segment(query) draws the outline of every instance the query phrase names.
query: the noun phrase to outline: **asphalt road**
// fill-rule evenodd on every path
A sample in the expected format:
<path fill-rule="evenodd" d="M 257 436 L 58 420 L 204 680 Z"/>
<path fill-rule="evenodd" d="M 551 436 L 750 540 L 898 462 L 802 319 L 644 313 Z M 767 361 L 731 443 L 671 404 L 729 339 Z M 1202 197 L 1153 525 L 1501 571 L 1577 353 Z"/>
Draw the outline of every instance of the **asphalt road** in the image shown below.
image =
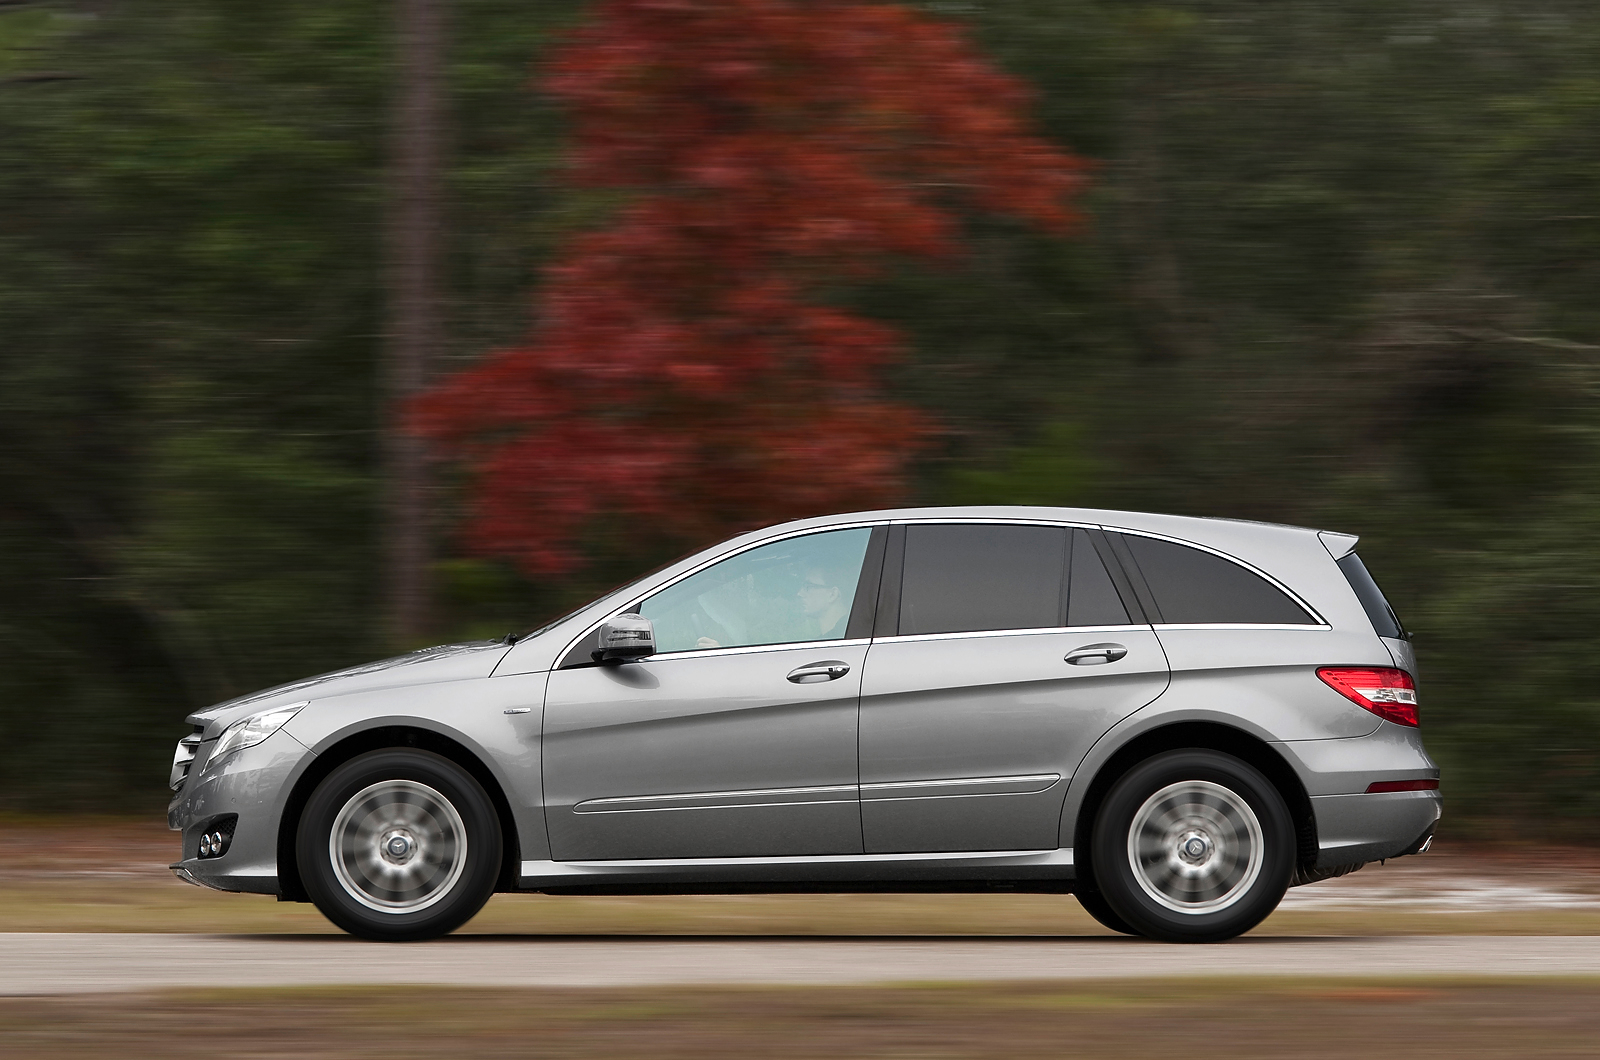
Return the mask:
<path fill-rule="evenodd" d="M 367 943 L 344 936 L 0 933 L 0 996 L 152 989 L 345 984 L 438 984 L 462 986 L 590 986 L 732 984 L 833 984 L 1057 978 L 1106 978 L 1241 975 L 1296 976 L 1443 976 L 1600 975 L 1600 936 L 1462 936 L 1343 938 L 1248 937 L 1216 946 L 1177 946 L 1118 938 L 904 938 L 463 936 L 405 945 Z"/>

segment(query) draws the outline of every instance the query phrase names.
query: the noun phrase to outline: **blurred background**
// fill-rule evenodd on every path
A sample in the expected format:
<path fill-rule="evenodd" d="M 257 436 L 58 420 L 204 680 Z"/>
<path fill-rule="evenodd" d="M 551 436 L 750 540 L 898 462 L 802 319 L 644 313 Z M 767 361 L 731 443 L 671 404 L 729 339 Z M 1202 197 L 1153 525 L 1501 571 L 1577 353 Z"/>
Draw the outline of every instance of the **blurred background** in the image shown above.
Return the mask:
<path fill-rule="evenodd" d="M 278 0 L 0 0 L 0 809 L 160 813 L 170 752 L 187 711 L 259 687 L 414 647 L 529 628 L 652 566 L 756 522 L 878 504 L 1012 503 L 1107 507 L 1277 521 L 1361 534 L 1363 557 L 1416 637 L 1426 741 L 1446 772 L 1446 834 L 1581 840 L 1600 832 L 1600 7 L 1576 1 L 993 0 L 891 4 Z"/>

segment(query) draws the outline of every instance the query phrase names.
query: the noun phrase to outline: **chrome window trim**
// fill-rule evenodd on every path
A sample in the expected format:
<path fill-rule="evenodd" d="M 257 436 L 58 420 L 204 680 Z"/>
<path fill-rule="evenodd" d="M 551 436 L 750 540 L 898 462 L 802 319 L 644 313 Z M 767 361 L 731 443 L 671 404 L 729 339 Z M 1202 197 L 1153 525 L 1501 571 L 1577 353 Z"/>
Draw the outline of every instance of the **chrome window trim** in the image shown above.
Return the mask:
<path fill-rule="evenodd" d="M 586 627 L 556 654 L 551 668 L 552 672 L 560 670 L 560 663 L 574 647 L 607 620 L 652 596 L 716 564 L 752 549 L 792 538 L 836 531 L 889 525 L 891 521 L 884 519 L 854 521 L 820 527 L 809 527 L 755 541 L 734 550 L 719 554 L 669 580 L 654 586 L 642 593 L 627 600 Z M 833 640 L 818 642 L 802 642 L 741 646 L 734 648 L 698 649 L 682 652 L 663 653 L 645 658 L 652 659 L 693 655 L 698 657 L 709 652 L 732 652 L 748 650 L 769 650 L 817 644 L 840 646 L 847 643 L 866 643 L 862 641 Z"/>
<path fill-rule="evenodd" d="M 1126 624 L 1107 626 L 1073 626 L 953 632 L 947 633 L 899 635 L 875 638 L 872 643 L 935 641 L 980 638 L 1073 634 L 1086 635 L 1103 633 L 1142 632 L 1151 631 L 1153 627 L 1148 624 Z"/>
<path fill-rule="evenodd" d="M 1272 575 L 1242 559 L 1203 544 L 1158 533 L 1103 524 L 1052 519 L 961 516 L 928 516 L 911 518 L 861 520 L 820 527 L 804 528 L 754 542 L 717 556 L 625 602 L 587 626 L 555 655 L 557 662 L 609 618 L 703 570 L 752 549 L 796 537 L 842 530 L 899 525 L 965 524 L 1047 526 L 1089 529 L 1146 537 L 1206 552 L 1246 569 L 1276 587 L 1318 621 L 1304 624 L 1244 624 L 1232 623 L 1132 624 L 1086 627 L 1048 627 L 875 637 L 869 643 L 878 643 L 1074 632 L 1084 633 L 1208 629 L 1283 629 L 1331 631 L 1334 627 L 1298 593 Z M 645 657 L 650 661 L 689 657 L 703 657 L 813 646 L 856 646 L 870 641 L 855 638 L 850 640 L 799 642 L 671 652 Z"/>
<path fill-rule="evenodd" d="M 1186 630 L 1282 630 L 1305 631 L 1330 631 L 1334 628 L 1328 624 L 1278 624 L 1256 623 L 1187 623 L 1183 624 L 1156 624 L 1151 627 L 1155 632 Z"/>
<path fill-rule="evenodd" d="M 890 525 L 959 524 L 1013 525 L 1049 526 L 1090 529 L 1101 529 L 1098 524 L 1083 522 L 1017 517 L 930 516 L 889 520 Z"/>
<path fill-rule="evenodd" d="M 1317 621 L 1304 624 L 1236 624 L 1218 623 L 1158 625 L 1154 628 L 1189 628 L 1196 626 L 1207 628 L 1234 628 L 1239 629 L 1262 628 L 1333 628 L 1320 613 L 1290 587 L 1275 577 L 1249 562 L 1210 546 L 1154 532 L 1102 525 L 1103 531 L 1148 538 L 1195 549 L 1206 552 L 1242 567 L 1276 587 L 1302 608 Z"/>
<path fill-rule="evenodd" d="M 853 638 L 849 639 L 790 642 L 720 648 L 691 649 L 675 652 L 664 652 L 640 658 L 636 662 L 662 662 L 689 657 L 698 658 L 812 648 L 819 651 L 842 647 L 863 646 L 871 643 L 870 638 Z"/>

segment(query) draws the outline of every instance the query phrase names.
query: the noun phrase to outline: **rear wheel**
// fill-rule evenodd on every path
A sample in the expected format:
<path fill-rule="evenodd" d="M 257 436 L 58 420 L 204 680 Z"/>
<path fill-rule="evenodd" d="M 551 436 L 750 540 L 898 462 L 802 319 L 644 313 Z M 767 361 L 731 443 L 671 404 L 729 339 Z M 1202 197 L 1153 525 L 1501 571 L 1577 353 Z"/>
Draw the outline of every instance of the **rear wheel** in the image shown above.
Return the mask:
<path fill-rule="evenodd" d="M 1110 909 L 1141 935 L 1172 942 L 1208 942 L 1226 940 L 1253 928 L 1275 909 L 1288 886 L 1295 853 L 1294 830 L 1285 801 L 1272 783 L 1254 767 L 1232 756 L 1205 749 L 1168 752 L 1139 764 L 1116 782 L 1100 807 L 1091 841 L 1096 882 Z"/>
<path fill-rule="evenodd" d="M 502 843 L 497 816 L 486 793 L 472 776 L 443 756 L 412 749 L 385 749 L 364 754 L 336 768 L 314 791 L 299 822 L 296 851 L 303 882 L 312 901 L 334 924 L 355 935 L 380 941 L 404 941 L 434 938 L 451 932 L 478 912 L 492 893 L 500 869 Z"/>

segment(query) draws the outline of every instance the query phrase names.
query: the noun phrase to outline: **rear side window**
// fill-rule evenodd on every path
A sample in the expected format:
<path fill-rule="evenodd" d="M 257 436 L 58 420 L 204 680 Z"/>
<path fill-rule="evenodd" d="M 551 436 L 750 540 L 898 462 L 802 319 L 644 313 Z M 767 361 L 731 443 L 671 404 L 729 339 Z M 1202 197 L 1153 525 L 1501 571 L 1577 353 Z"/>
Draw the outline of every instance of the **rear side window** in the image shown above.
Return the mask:
<path fill-rule="evenodd" d="M 1069 536 L 1064 528 L 1012 525 L 934 524 L 907 526 L 898 633 L 905 635 L 1055 627 L 1061 624 Z"/>
<path fill-rule="evenodd" d="M 1409 635 L 1393 609 L 1360 558 L 1353 552 L 1336 561 L 1358 598 L 1379 636 L 1396 639 L 1409 639 Z"/>
<path fill-rule="evenodd" d="M 1235 562 L 1197 548 L 1135 535 L 1121 535 L 1144 577 L 1164 624 L 1312 624 L 1316 620 L 1278 588 Z"/>
<path fill-rule="evenodd" d="M 1126 624 L 1131 620 L 1113 582 L 1086 531 L 1078 529 L 1072 531 L 1067 626 L 1105 626 Z"/>

